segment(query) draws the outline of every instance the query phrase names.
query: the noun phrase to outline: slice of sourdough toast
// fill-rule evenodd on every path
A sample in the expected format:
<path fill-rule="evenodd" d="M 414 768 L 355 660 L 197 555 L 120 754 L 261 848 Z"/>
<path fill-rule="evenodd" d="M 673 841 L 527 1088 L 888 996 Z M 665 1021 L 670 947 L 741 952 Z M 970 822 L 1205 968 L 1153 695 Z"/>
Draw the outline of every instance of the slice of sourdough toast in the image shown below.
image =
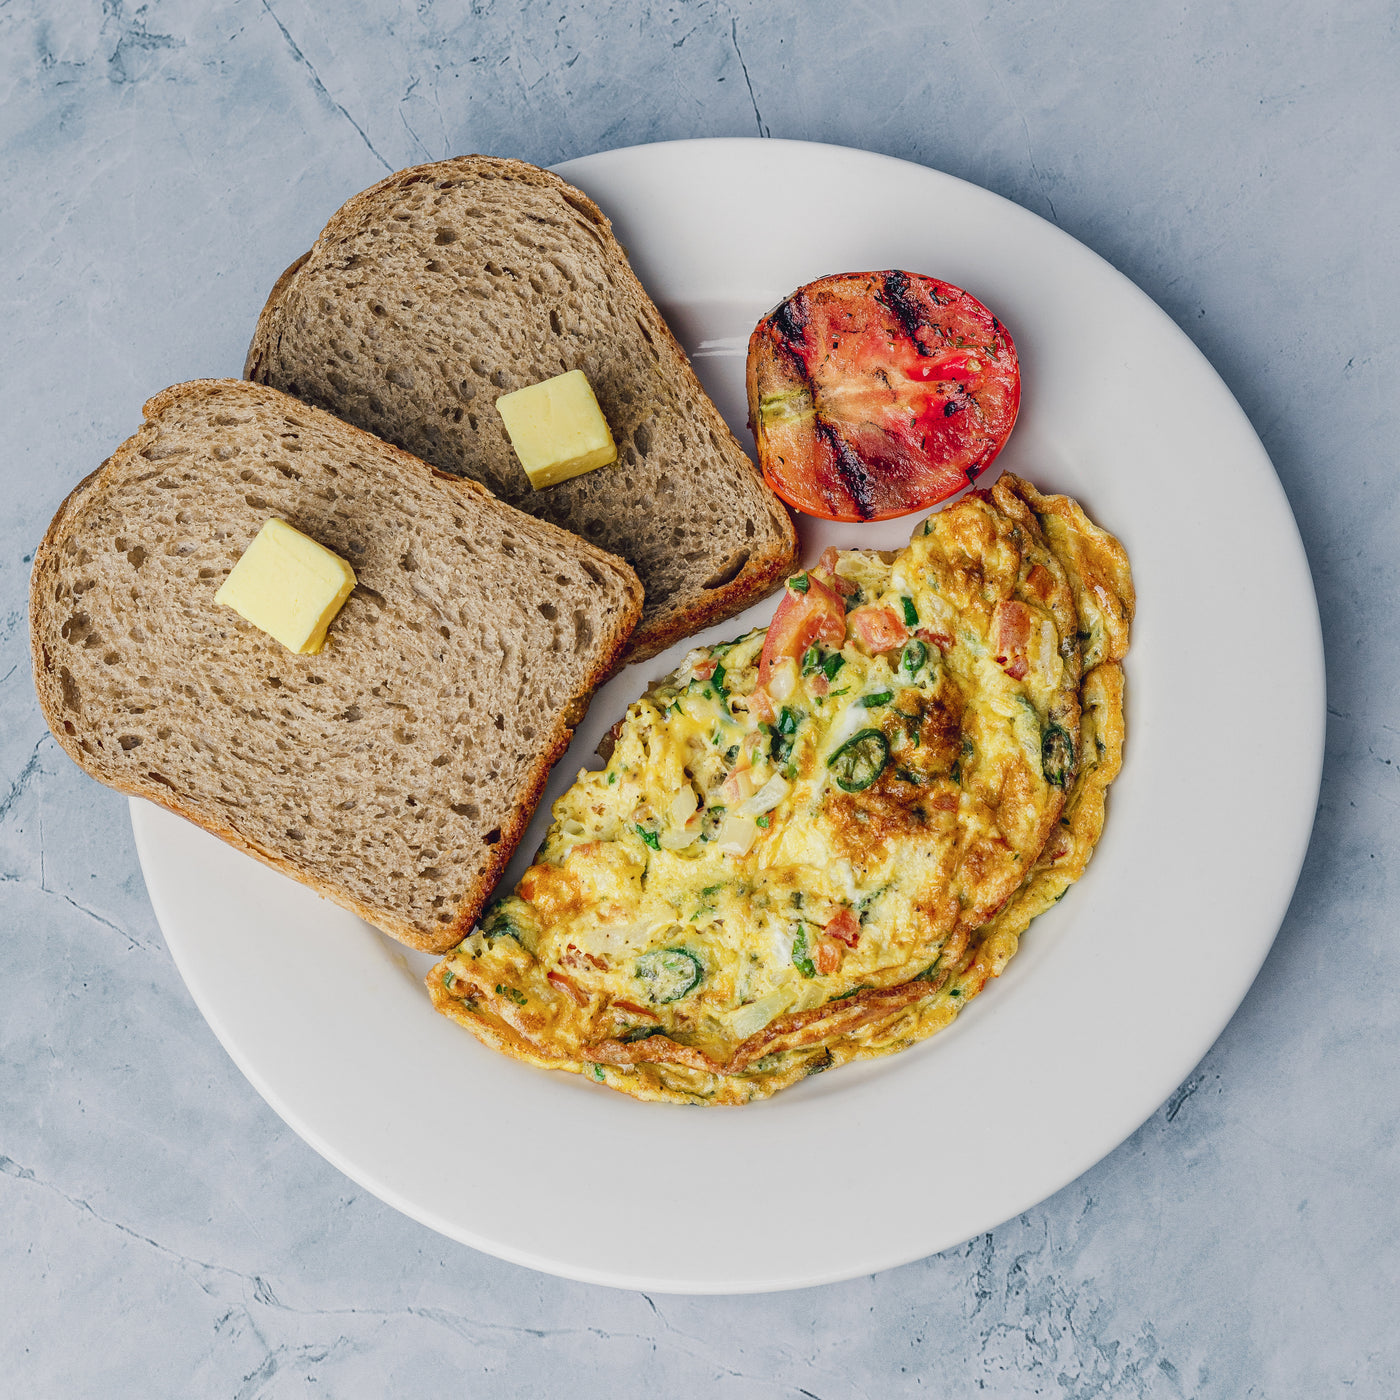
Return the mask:
<path fill-rule="evenodd" d="M 796 566 L 793 524 L 703 391 L 685 355 L 634 274 L 603 213 L 585 195 L 548 171 L 517 161 L 468 156 L 402 171 L 350 200 L 328 223 L 311 250 L 285 271 L 267 300 L 249 350 L 245 375 L 318 405 L 450 472 L 473 477 L 519 508 L 552 521 L 629 560 L 646 586 L 644 620 L 631 640 L 631 658 L 637 660 L 749 606 Z M 576 368 L 586 372 L 620 449 L 617 463 L 534 493 L 511 448 L 494 400 L 505 393 Z"/>
<path fill-rule="evenodd" d="M 204 380 L 173 386 L 146 403 L 144 425 L 63 502 L 35 556 L 29 613 L 36 684 L 44 715 L 67 754 L 101 782 L 162 804 L 312 887 L 413 947 L 440 952 L 464 937 L 515 845 L 594 687 L 608 673 L 641 613 L 642 589 L 628 565 L 566 532 L 518 512 L 469 481 L 444 476 L 406 453 L 274 390 L 240 381 Z M 296 655 L 213 599 L 233 565 L 269 517 L 282 518 L 352 563 L 358 581 L 318 655 Z"/>

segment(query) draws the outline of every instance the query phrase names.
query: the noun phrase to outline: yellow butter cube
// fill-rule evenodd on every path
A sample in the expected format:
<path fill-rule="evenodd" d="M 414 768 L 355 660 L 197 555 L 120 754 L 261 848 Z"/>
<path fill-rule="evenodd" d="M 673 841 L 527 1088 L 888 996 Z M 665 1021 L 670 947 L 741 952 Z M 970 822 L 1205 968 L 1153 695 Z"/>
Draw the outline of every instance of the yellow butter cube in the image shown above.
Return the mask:
<path fill-rule="evenodd" d="M 356 585 L 355 572 L 342 558 L 278 518 L 268 519 L 216 593 L 214 602 L 228 606 L 293 652 L 312 655 L 322 649 L 328 627 Z"/>
<path fill-rule="evenodd" d="M 496 403 L 517 456 L 535 490 L 540 490 L 617 460 L 617 452 L 611 433 L 584 371 L 574 370 L 497 398 Z"/>

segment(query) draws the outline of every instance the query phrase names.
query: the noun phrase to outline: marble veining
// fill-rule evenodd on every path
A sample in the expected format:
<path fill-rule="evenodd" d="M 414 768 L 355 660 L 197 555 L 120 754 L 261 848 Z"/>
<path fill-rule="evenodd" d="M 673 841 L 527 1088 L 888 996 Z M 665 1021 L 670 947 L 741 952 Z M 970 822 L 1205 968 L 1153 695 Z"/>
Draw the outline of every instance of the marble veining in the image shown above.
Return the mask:
<path fill-rule="evenodd" d="M 1400 1272 L 1397 881 L 1400 709 L 1396 358 L 1400 295 L 1391 252 L 1400 206 L 1393 99 L 1400 33 L 1382 1 L 1140 7 L 1076 0 L 1054 6 L 734 0 L 436 1 L 0 0 L 0 261 L 6 334 L 0 346 L 0 911 L 0 1390 L 29 1396 L 379 1396 L 444 1385 L 479 1396 L 676 1394 L 828 1400 L 913 1394 L 1067 1398 L 1392 1396 L 1400 1391 L 1393 1297 Z M 1139 282 L 1213 360 L 1265 441 L 1299 520 L 1322 605 L 1331 701 L 1319 821 L 1292 906 L 1263 973 L 1221 1039 L 1163 1107 L 1117 1151 L 1050 1200 L 959 1249 L 866 1279 L 795 1293 L 738 1299 L 649 1296 L 564 1282 L 499 1262 L 433 1235 L 354 1187 L 286 1128 L 237 1073 L 185 993 L 148 906 L 122 800 L 84 779 L 46 736 L 29 681 L 25 589 L 34 546 L 62 496 L 137 424 L 145 396 L 183 377 L 237 373 L 265 290 L 342 200 L 391 169 L 475 149 L 547 163 L 619 145 L 698 135 L 769 135 L 852 144 L 920 161 L 992 188 L 1053 220 Z M 1249 627 L 1227 599 L 1210 626 Z M 814 209 L 841 192 L 793 190 Z"/>

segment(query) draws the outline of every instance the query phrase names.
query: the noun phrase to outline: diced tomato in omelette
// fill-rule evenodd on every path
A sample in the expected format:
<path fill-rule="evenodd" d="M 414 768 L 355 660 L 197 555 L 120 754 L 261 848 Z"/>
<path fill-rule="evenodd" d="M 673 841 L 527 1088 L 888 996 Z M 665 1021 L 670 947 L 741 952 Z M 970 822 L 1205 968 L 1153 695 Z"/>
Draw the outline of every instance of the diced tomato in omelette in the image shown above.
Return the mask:
<path fill-rule="evenodd" d="M 815 641 L 824 641 L 830 646 L 839 647 L 846 638 L 846 617 L 844 605 L 835 587 L 832 573 L 819 567 L 789 579 L 782 599 L 769 626 L 759 664 L 758 685 L 766 689 L 771 679 L 774 667 L 784 660 L 798 660 Z"/>

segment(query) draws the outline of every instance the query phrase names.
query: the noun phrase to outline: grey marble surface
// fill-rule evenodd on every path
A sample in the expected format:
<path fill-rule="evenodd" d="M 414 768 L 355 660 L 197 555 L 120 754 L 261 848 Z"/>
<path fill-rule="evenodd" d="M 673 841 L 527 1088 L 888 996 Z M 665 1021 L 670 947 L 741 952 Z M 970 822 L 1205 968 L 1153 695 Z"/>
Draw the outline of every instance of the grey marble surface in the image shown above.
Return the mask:
<path fill-rule="evenodd" d="M 30 1396 L 379 1396 L 441 1386 L 472 1395 L 879 1397 L 906 1394 L 1089 1397 L 1391 1396 L 1400 1391 L 1397 872 L 1397 384 L 1400 31 L 1385 0 L 1129 6 L 1098 0 L 1057 3 L 571 3 L 254 0 L 0 0 L 0 473 L 0 1392 Z M 1262 974 L 1220 1041 L 1162 1109 L 1116 1152 L 1052 1199 L 960 1249 L 881 1275 L 800 1293 L 733 1299 L 656 1298 L 563 1282 L 498 1262 L 431 1234 L 353 1186 L 287 1129 L 242 1079 L 190 1003 L 148 908 L 123 801 L 83 778 L 46 736 L 29 679 L 24 592 L 34 545 L 62 495 L 138 423 L 144 396 L 184 377 L 236 373 L 268 285 L 343 199 L 394 167 L 473 149 L 549 162 L 616 146 L 691 135 L 815 138 L 906 156 L 985 185 L 1041 213 L 1108 258 L 1158 300 L 1219 368 L 1265 441 L 1297 514 L 1322 603 L 1330 692 L 1327 761 L 1317 826 L 1293 905 Z M 1210 626 L 1248 628 L 1226 597 Z"/>

